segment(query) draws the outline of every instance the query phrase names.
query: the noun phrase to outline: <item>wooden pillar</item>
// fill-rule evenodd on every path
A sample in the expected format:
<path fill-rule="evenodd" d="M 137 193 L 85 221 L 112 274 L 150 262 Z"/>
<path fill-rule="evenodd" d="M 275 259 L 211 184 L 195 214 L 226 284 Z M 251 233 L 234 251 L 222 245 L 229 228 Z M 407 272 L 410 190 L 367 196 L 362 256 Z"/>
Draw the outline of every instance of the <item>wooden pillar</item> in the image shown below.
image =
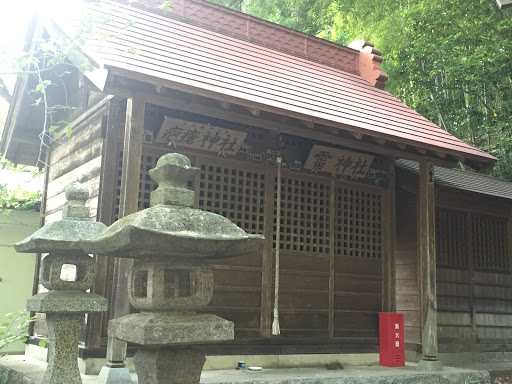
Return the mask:
<path fill-rule="evenodd" d="M 421 334 L 423 359 L 419 362 L 418 369 L 435 370 L 441 369 L 441 364 L 437 361 L 438 347 L 437 324 L 437 301 L 436 280 L 435 231 L 435 200 L 434 177 L 434 166 L 430 163 L 421 161 L 419 175 L 418 212 L 418 246 L 420 266 L 420 277 L 421 325 L 422 329 Z"/>
<path fill-rule="evenodd" d="M 385 312 L 396 312 L 396 247 L 396 219 L 395 196 L 395 167 L 394 160 L 391 160 L 387 168 L 389 177 L 389 183 L 387 188 L 383 194 L 383 215 L 382 226 L 383 249 L 382 272 L 382 310 Z"/>
<path fill-rule="evenodd" d="M 467 261 L 469 285 L 471 320 L 472 333 L 471 338 L 473 343 L 476 343 L 477 339 L 477 326 L 476 321 L 475 298 L 475 273 L 474 269 L 473 246 L 472 216 L 471 212 L 467 212 L 465 216 L 466 239 L 467 245 Z"/>
<path fill-rule="evenodd" d="M 329 232 L 330 236 L 329 241 L 330 241 L 329 264 L 329 320 L 328 324 L 330 337 L 334 337 L 335 323 L 335 285 L 335 240 L 336 198 L 336 179 L 331 177 L 330 194 L 330 215 Z"/>
<path fill-rule="evenodd" d="M 137 97 L 132 97 L 127 100 L 126 116 L 122 165 L 121 188 L 119 218 L 137 212 L 138 208 L 138 202 L 143 134 L 144 127 L 145 101 Z M 130 258 L 116 258 L 114 266 L 114 276 L 110 318 L 114 319 L 130 314 L 130 305 L 128 294 L 127 283 L 133 262 Z M 125 366 L 123 362 L 126 358 L 126 342 L 109 337 L 107 348 L 107 357 L 109 361 L 108 366 L 113 367 L 120 367 Z"/>
<path fill-rule="evenodd" d="M 44 180 L 43 189 L 41 197 L 40 215 L 39 222 L 39 228 L 42 228 L 45 224 L 46 211 L 47 199 L 49 180 L 49 166 L 51 153 L 51 149 L 47 149 L 45 156 L 44 175 Z M 39 278 L 41 266 L 42 258 L 42 254 L 37 252 L 36 256 L 32 290 L 32 296 L 33 296 L 39 293 Z M 36 332 L 35 331 L 36 322 L 29 322 L 29 335 L 34 336 Z M 35 317 L 36 313 L 31 311 L 30 314 L 31 317 Z"/>
<path fill-rule="evenodd" d="M 107 112 L 102 119 L 103 144 L 102 155 L 101 176 L 100 180 L 98 209 L 96 220 L 110 226 L 113 222 L 113 210 L 115 198 L 115 171 L 117 159 L 117 152 L 118 134 L 117 125 L 112 123 L 112 118 L 111 113 L 113 100 L 110 100 L 106 108 Z M 86 347 L 92 349 L 100 347 L 105 321 L 106 313 L 94 313 L 89 315 L 88 322 L 88 335 L 86 341 Z M 108 286 L 107 282 L 109 269 L 109 256 L 95 256 L 96 264 L 95 282 L 92 292 L 108 298 L 109 297 Z"/>
<path fill-rule="evenodd" d="M 509 261 L 509 270 L 512 270 L 512 206 L 510 206 L 509 209 L 509 213 L 507 223 L 508 241 L 508 245 L 507 249 L 509 257 L 508 259 Z"/>

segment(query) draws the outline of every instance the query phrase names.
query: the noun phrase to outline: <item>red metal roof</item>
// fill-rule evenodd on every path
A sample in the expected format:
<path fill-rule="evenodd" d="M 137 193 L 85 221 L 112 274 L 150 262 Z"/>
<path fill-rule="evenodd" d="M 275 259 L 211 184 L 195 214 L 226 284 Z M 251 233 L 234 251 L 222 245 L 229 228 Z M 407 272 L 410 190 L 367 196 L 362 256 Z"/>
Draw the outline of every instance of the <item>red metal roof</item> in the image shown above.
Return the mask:
<path fill-rule="evenodd" d="M 350 52 L 359 53 L 346 47 L 340 47 L 340 57 L 348 57 L 345 69 L 313 61 L 292 53 L 282 51 L 218 32 L 149 10 L 107 1 L 102 1 L 107 7 L 91 4 L 87 6 L 95 13 L 107 14 L 110 20 L 101 27 L 115 36 L 104 40 L 89 40 L 83 50 L 92 58 L 112 72 L 120 71 L 127 76 L 131 74 L 144 75 L 146 80 L 155 84 L 171 87 L 178 85 L 192 92 L 206 92 L 212 96 L 246 105 L 250 104 L 261 108 L 295 115 L 310 120 L 401 143 L 472 159 L 485 163 L 493 163 L 496 158 L 467 144 L 430 122 L 386 91 L 372 86 L 350 68 Z"/>

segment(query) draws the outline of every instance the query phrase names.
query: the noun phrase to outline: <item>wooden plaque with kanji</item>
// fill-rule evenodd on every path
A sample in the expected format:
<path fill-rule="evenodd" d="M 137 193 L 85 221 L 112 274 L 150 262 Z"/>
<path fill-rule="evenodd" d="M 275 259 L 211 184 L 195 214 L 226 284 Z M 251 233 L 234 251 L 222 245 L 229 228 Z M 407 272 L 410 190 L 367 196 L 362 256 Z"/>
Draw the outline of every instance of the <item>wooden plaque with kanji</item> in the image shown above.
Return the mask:
<path fill-rule="evenodd" d="M 304 168 L 309 169 L 314 172 L 326 172 L 335 175 L 340 175 L 344 177 L 352 179 L 363 178 L 365 177 L 375 157 L 370 155 L 354 152 L 333 148 L 318 145 L 314 145 L 306 161 Z"/>
<path fill-rule="evenodd" d="M 248 133 L 238 131 L 230 130 L 219 127 L 167 117 L 164 121 L 156 139 L 156 143 L 164 143 L 175 148 L 180 147 L 192 148 L 216 153 L 221 156 L 237 154 Z"/>

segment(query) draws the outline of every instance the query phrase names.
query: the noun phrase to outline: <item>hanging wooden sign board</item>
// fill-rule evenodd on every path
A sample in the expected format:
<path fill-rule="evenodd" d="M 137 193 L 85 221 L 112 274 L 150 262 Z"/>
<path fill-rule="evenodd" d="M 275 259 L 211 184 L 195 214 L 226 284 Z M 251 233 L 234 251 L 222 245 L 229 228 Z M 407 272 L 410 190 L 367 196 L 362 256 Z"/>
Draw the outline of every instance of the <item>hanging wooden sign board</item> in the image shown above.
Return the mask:
<path fill-rule="evenodd" d="M 314 145 L 305 163 L 304 168 L 309 169 L 314 172 L 327 172 L 336 175 L 340 175 L 344 177 L 352 179 L 365 178 L 372 163 L 375 156 L 333 148 L 318 145 Z"/>
<path fill-rule="evenodd" d="M 155 142 L 166 144 L 175 148 L 180 147 L 184 147 L 214 152 L 221 156 L 232 155 L 237 154 L 247 135 L 245 132 L 235 131 L 209 125 L 172 118 L 166 117 L 160 129 Z"/>

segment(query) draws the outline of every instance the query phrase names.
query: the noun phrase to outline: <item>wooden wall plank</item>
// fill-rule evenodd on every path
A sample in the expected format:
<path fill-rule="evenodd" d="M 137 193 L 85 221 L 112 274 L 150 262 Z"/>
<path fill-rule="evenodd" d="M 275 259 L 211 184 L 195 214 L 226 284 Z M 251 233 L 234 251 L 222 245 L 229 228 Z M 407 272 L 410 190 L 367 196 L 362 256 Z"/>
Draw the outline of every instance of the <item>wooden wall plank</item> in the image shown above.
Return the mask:
<path fill-rule="evenodd" d="M 486 197 L 483 204 L 481 195 L 465 193 L 459 190 L 452 190 L 442 189 L 438 191 L 438 195 L 436 199 L 437 203 L 436 204 L 438 208 L 468 212 L 494 216 L 497 217 L 508 217 L 508 210 L 503 208 L 504 203 L 502 199 L 494 199 L 491 197 Z"/>
<path fill-rule="evenodd" d="M 86 163 L 92 159 L 99 157 L 101 157 L 103 150 L 103 138 L 97 138 L 96 140 L 88 144 L 88 146 L 79 149 L 73 152 L 73 156 L 66 157 L 62 159 L 62 160 L 51 165 L 49 170 L 50 176 L 50 180 L 54 180 L 65 174 L 72 172 L 81 165 Z"/>
<path fill-rule="evenodd" d="M 93 178 L 88 180 L 83 180 L 80 182 L 88 188 L 90 195 L 89 200 L 85 203 L 92 210 L 94 209 L 92 217 L 96 217 L 97 205 L 97 201 L 99 186 L 99 175 Z M 65 192 L 60 193 L 47 199 L 46 214 L 50 215 L 61 209 L 67 201 L 65 196 Z M 91 203 L 91 199 L 96 198 L 95 203 Z"/>
<path fill-rule="evenodd" d="M 101 169 L 101 156 L 92 159 L 76 168 L 73 172 L 67 173 L 54 180 L 50 180 L 48 187 L 48 192 L 47 197 L 49 199 L 64 192 L 67 187 L 75 182 L 86 183 L 91 180 L 99 177 Z M 99 184 L 96 188 L 96 191 L 99 187 Z"/>
<path fill-rule="evenodd" d="M 100 138 L 102 133 L 102 116 L 107 113 L 105 104 L 93 113 L 88 112 L 80 118 L 74 122 L 72 134 L 69 138 L 64 137 L 52 149 L 50 160 L 50 164 L 51 166 L 68 158 L 68 160 L 73 157 L 75 152 L 82 148 L 87 147 L 93 142 Z"/>
<path fill-rule="evenodd" d="M 421 338 L 420 305 L 418 271 L 419 267 L 418 262 L 417 225 L 417 208 L 416 195 L 399 189 L 396 195 L 396 276 L 396 306 L 397 312 L 404 314 L 405 332 L 405 343 L 419 343 Z"/>
<path fill-rule="evenodd" d="M 102 131 L 101 122 L 102 115 L 96 115 L 97 121 L 89 121 L 87 125 L 77 127 L 73 132 L 69 138 L 62 139 L 54 144 L 54 148 L 52 148 L 52 155 L 50 159 L 50 166 L 63 162 L 67 163 L 73 159 L 76 152 L 84 148 L 89 148 L 91 144 L 101 138 Z"/>

